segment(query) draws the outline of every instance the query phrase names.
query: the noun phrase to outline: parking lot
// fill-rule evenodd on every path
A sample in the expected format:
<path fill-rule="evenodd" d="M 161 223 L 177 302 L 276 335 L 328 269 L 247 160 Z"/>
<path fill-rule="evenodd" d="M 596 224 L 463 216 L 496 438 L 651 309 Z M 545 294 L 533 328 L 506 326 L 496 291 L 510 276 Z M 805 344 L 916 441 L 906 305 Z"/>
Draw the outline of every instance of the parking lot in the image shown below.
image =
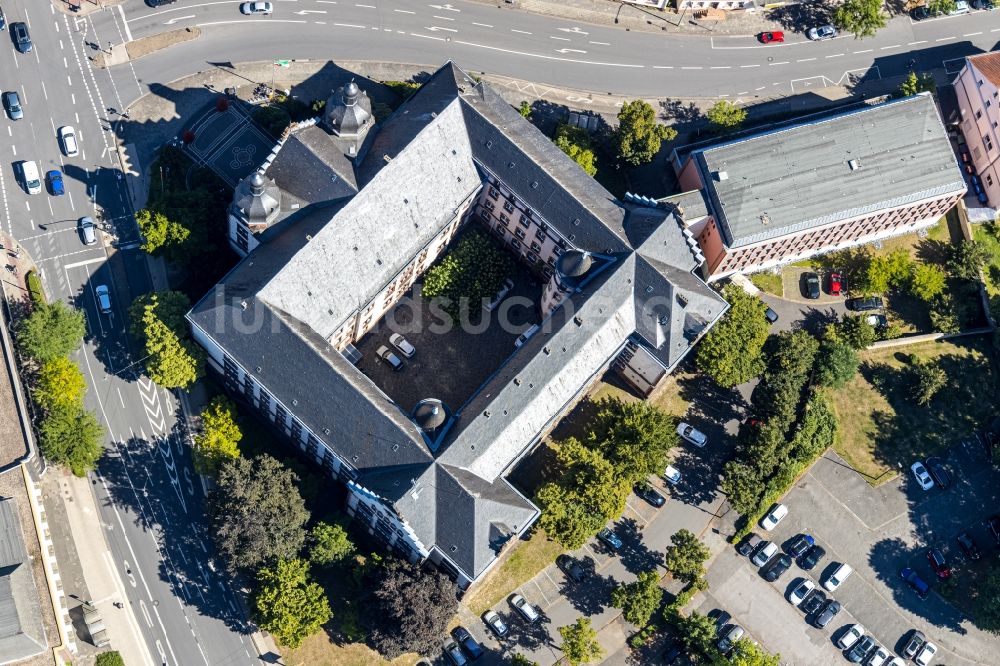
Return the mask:
<path fill-rule="evenodd" d="M 756 533 L 781 545 L 799 533 L 812 534 L 828 553 L 812 572 L 804 572 L 795 565 L 773 585 L 759 576 L 755 566 L 729 546 L 716 558 L 708 574 L 710 589 L 698 612 L 722 607 L 772 652 L 781 652 L 783 663 L 824 665 L 847 663 L 830 637 L 839 637 L 846 625 L 859 621 L 880 644 L 898 652 L 907 633 L 917 627 L 941 649 L 933 664 L 996 664 L 996 639 L 976 628 L 936 592 L 937 582 L 924 554 L 928 546 L 940 546 L 953 566 L 960 566 L 965 560 L 954 539 L 958 533 L 969 528 L 986 557 L 997 557 L 995 542 L 984 527 L 984 520 L 1000 506 L 1000 474 L 986 463 L 985 451 L 973 437 L 955 444 L 944 458 L 953 478 L 950 488 L 923 491 L 908 474 L 874 489 L 834 453 L 826 453 L 783 499 L 791 513 L 769 534 L 757 527 Z M 845 606 L 827 630 L 819 630 L 806 623 L 802 613 L 787 601 L 787 594 L 802 577 L 810 577 L 819 585 L 839 562 L 847 562 L 856 570 L 832 596 Z M 911 565 L 933 590 L 923 601 L 899 578 L 899 570 Z"/>

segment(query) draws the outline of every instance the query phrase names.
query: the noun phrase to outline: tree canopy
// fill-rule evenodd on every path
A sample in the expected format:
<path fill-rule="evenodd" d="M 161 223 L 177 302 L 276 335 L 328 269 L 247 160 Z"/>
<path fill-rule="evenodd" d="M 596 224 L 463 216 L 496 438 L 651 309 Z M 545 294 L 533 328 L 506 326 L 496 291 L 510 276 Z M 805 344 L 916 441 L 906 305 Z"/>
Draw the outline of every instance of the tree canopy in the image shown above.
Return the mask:
<path fill-rule="evenodd" d="M 856 350 L 865 349 L 877 340 L 877 335 L 874 327 L 862 315 L 844 314 L 841 321 L 834 325 L 837 335 Z"/>
<path fill-rule="evenodd" d="M 67 357 L 63 356 L 45 361 L 40 367 L 33 392 L 33 396 L 37 404 L 47 412 L 59 409 L 82 408 L 86 385 L 84 377 L 78 366 Z"/>
<path fill-rule="evenodd" d="M 887 18 L 882 9 L 882 0 L 845 0 L 833 10 L 833 22 L 840 29 L 854 34 L 855 38 L 873 37 L 877 31 L 886 25 Z"/>
<path fill-rule="evenodd" d="M 597 638 L 597 632 L 592 628 L 590 618 L 581 617 L 574 624 L 558 628 L 558 630 L 563 642 L 560 648 L 571 666 L 579 666 L 601 660 L 605 653 Z"/>
<path fill-rule="evenodd" d="M 859 358 L 856 351 L 847 341 L 828 337 L 821 342 L 816 360 L 815 370 L 818 383 L 824 386 L 839 388 L 843 386 L 856 375 L 859 364 Z"/>
<path fill-rule="evenodd" d="M 678 627 L 680 639 L 688 650 L 704 655 L 713 654 L 716 635 L 716 622 L 711 618 L 696 612 L 692 612 L 688 617 L 678 616 L 676 620 Z"/>
<path fill-rule="evenodd" d="M 615 134 L 618 148 L 618 156 L 625 163 L 634 166 L 642 165 L 652 160 L 658 152 L 663 141 L 675 139 L 677 132 L 672 128 L 658 123 L 655 111 L 651 105 L 642 100 L 634 100 L 624 104 L 617 116 L 619 124 Z"/>
<path fill-rule="evenodd" d="M 273 457 L 264 455 L 253 458 L 237 458 L 225 461 L 220 467 L 215 488 L 209 493 L 207 506 L 214 538 L 220 553 L 231 571 L 252 570 L 280 559 L 294 559 L 306 541 L 305 525 L 310 517 L 296 485 L 297 476 Z"/>
<path fill-rule="evenodd" d="M 200 414 L 201 430 L 194 438 L 193 461 L 196 471 L 200 474 L 215 475 L 223 461 L 240 457 L 239 443 L 242 438 L 242 434 L 235 420 L 236 409 L 234 403 L 224 396 L 219 395 L 213 398 Z"/>
<path fill-rule="evenodd" d="M 986 576 L 984 581 L 979 583 L 976 598 L 976 611 L 973 615 L 973 623 L 980 629 L 1000 636 L 1000 569 L 994 566 Z"/>
<path fill-rule="evenodd" d="M 726 129 L 733 129 L 738 127 L 746 120 L 748 113 L 745 109 L 727 100 L 719 100 L 706 112 L 706 116 L 710 124 L 719 128 Z"/>
<path fill-rule="evenodd" d="M 429 269 L 425 275 L 423 286 L 423 295 L 428 298 L 439 299 L 441 308 L 453 317 L 458 318 L 463 307 L 468 308 L 469 313 L 478 316 L 484 299 L 493 298 L 513 269 L 513 263 L 507 252 L 498 247 L 486 234 L 477 229 L 468 229 L 454 247 Z"/>
<path fill-rule="evenodd" d="M 619 475 L 625 477 L 627 484 L 631 485 L 653 474 L 662 473 L 665 466 L 667 453 L 677 442 L 675 420 L 659 408 L 645 401 L 626 402 L 615 398 L 603 400 L 597 403 L 598 411 L 588 425 L 589 430 L 587 442 L 590 447 L 599 451 L 617 470 Z"/>
<path fill-rule="evenodd" d="M 172 256 L 183 251 L 183 246 L 190 236 L 190 230 L 178 223 L 169 219 L 163 212 L 154 212 L 145 208 L 135 212 L 135 218 L 144 242 L 140 247 L 146 252 L 152 255 L 166 254 Z"/>
<path fill-rule="evenodd" d="M 925 73 L 918 75 L 911 70 L 908 75 L 901 84 L 899 90 L 899 96 L 904 97 L 915 95 L 921 92 L 929 92 L 936 95 L 936 83 L 932 75 Z M 954 4 L 954 0 L 940 0 Z"/>
<path fill-rule="evenodd" d="M 912 397 L 918 405 L 924 406 L 928 405 L 937 393 L 946 386 L 948 379 L 945 370 L 936 363 L 924 361 L 912 365 L 913 386 Z"/>
<path fill-rule="evenodd" d="M 330 523 L 320 521 L 310 532 L 310 541 L 309 558 L 312 563 L 321 566 L 327 566 L 339 563 L 354 554 L 356 549 L 343 525 L 336 522 Z"/>
<path fill-rule="evenodd" d="M 589 134 L 582 128 L 563 123 L 558 126 L 554 140 L 555 145 L 559 148 L 578 164 L 587 174 L 593 177 L 597 174 L 596 158 L 591 143 Z"/>
<path fill-rule="evenodd" d="M 944 270 L 933 264 L 919 263 L 914 266 L 911 276 L 909 288 L 913 295 L 925 301 L 929 301 L 943 293 L 946 286 L 947 276 Z"/>
<path fill-rule="evenodd" d="M 764 315 L 766 306 L 761 300 L 748 294 L 736 285 L 730 284 L 723 289 L 723 295 L 731 307 L 720 321 L 711 329 L 698 346 L 696 358 L 698 369 L 708 375 L 720 386 L 730 388 L 746 382 L 761 374 L 764 369 L 763 349 L 771 328 Z"/>
<path fill-rule="evenodd" d="M 970 240 L 963 240 L 952 246 L 952 255 L 949 259 L 948 264 L 949 271 L 956 277 L 971 280 L 978 280 L 982 267 L 992 258 L 988 247 L 981 241 Z"/>
<path fill-rule="evenodd" d="M 298 647 L 305 638 L 318 631 L 332 616 L 328 600 L 322 588 L 314 582 L 310 582 L 307 563 L 300 559 L 280 559 L 274 566 L 261 568 L 256 575 L 257 584 L 254 596 L 254 604 L 256 619 L 261 627 L 275 636 L 281 644 L 293 648 Z"/>
<path fill-rule="evenodd" d="M 659 574 L 654 570 L 639 573 L 635 582 L 620 585 L 611 592 L 611 605 L 622 610 L 622 615 L 625 620 L 641 628 L 648 624 L 651 618 L 662 602 L 663 590 L 659 585 Z"/>
<path fill-rule="evenodd" d="M 119 652 L 115 651 L 108 651 L 97 655 L 95 662 L 95 666 L 125 666 L 124 660 Z"/>
<path fill-rule="evenodd" d="M 39 445 L 42 452 L 50 461 L 67 466 L 77 476 L 83 476 L 94 467 L 103 453 L 103 442 L 105 431 L 94 414 L 77 405 L 56 407 L 49 412 L 39 425 L 40 436 Z"/>
<path fill-rule="evenodd" d="M 29 316 L 22 321 L 17 329 L 16 338 L 22 353 L 41 363 L 60 357 L 67 356 L 79 346 L 86 332 L 85 317 L 83 311 L 71 308 L 61 301 L 50 303 L 37 303 Z"/>
<path fill-rule="evenodd" d="M 440 646 L 440 637 L 444 634 L 458 607 L 456 587 L 444 574 L 433 568 L 415 565 L 399 560 L 394 560 L 386 566 L 384 573 L 373 594 L 375 602 L 368 605 L 373 626 L 369 641 L 375 649 L 390 660 L 405 652 L 427 653 Z"/>
<path fill-rule="evenodd" d="M 159 385 L 168 388 L 186 388 L 204 375 L 205 352 L 189 337 L 183 314 L 189 309 L 190 301 L 185 295 L 179 292 L 168 291 L 151 293 L 138 297 L 129 308 L 132 332 L 144 345 L 146 371 L 150 378 Z"/>
<path fill-rule="evenodd" d="M 729 654 L 715 661 L 712 666 L 780 666 L 781 662 L 780 654 L 772 655 L 768 653 L 750 639 L 744 637 L 735 643 Z"/>
<path fill-rule="evenodd" d="M 664 566 L 674 577 L 687 582 L 692 582 L 702 577 L 705 573 L 704 564 L 710 556 L 710 550 L 697 537 L 694 533 L 686 529 L 680 529 L 671 536 L 671 545 L 666 548 Z"/>

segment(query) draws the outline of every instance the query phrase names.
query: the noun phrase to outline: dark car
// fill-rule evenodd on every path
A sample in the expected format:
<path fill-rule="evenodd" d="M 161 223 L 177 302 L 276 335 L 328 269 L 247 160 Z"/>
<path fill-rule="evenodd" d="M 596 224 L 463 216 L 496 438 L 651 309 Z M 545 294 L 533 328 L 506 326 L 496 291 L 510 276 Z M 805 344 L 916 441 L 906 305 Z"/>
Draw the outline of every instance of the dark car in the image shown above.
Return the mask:
<path fill-rule="evenodd" d="M 3 93 L 3 104 L 7 111 L 11 120 L 18 120 L 23 118 L 23 111 L 18 92 L 14 91 L 8 91 Z"/>
<path fill-rule="evenodd" d="M 482 619 L 489 629 L 495 634 L 497 638 L 503 638 L 508 632 L 510 630 L 499 614 L 492 610 L 488 610 L 482 615 Z"/>
<path fill-rule="evenodd" d="M 842 608 L 841 604 L 835 600 L 830 599 L 826 604 L 821 611 L 816 617 L 814 621 L 814 625 L 819 628 L 824 628 L 829 625 L 838 614 Z"/>
<path fill-rule="evenodd" d="M 443 650 L 449 659 L 453 666 L 465 666 L 468 662 L 466 657 L 461 648 L 455 641 L 448 637 L 446 637 L 443 642 Z"/>
<path fill-rule="evenodd" d="M 792 560 L 787 554 L 780 554 L 775 557 L 765 565 L 761 572 L 764 578 L 769 582 L 773 582 L 777 580 L 791 567 Z"/>
<path fill-rule="evenodd" d="M 788 546 L 786 550 L 793 558 L 799 558 L 813 546 L 815 542 L 813 537 L 807 534 L 800 534 L 795 537 Z"/>
<path fill-rule="evenodd" d="M 825 593 L 818 589 L 814 589 L 803 601 L 798 608 L 807 615 L 816 613 L 827 603 L 827 597 Z"/>
<path fill-rule="evenodd" d="M 972 0 L 971 5 L 974 9 L 991 11 L 995 8 L 992 0 Z"/>
<path fill-rule="evenodd" d="M 973 539 L 971 535 L 968 531 L 964 531 L 957 536 L 956 539 L 963 552 L 970 560 L 977 561 L 981 559 L 982 553 L 980 549 Z"/>
<path fill-rule="evenodd" d="M 718 634 L 721 634 L 722 629 L 727 625 L 733 616 L 724 610 L 717 608 L 711 610 L 707 613 L 707 617 L 715 622 L 716 630 Z"/>
<path fill-rule="evenodd" d="M 6 20 L 2 8 L 0 8 L 0 29 L 2 29 L 6 28 Z"/>
<path fill-rule="evenodd" d="M 950 487 L 950 476 L 946 468 L 940 458 L 936 457 L 927 458 L 926 465 L 933 479 L 937 485 L 943 489 Z"/>
<path fill-rule="evenodd" d="M 674 642 L 665 647 L 662 657 L 663 664 L 671 665 L 677 662 L 678 659 L 684 654 L 683 645 L 679 642 Z"/>
<path fill-rule="evenodd" d="M 656 507 L 662 507 L 665 502 L 665 498 L 659 493 L 647 482 L 640 482 L 635 485 L 633 489 L 636 495 Z"/>
<path fill-rule="evenodd" d="M 803 294 L 806 298 L 813 299 L 819 299 L 821 290 L 819 275 L 813 272 L 807 272 L 802 275 Z"/>
<path fill-rule="evenodd" d="M 164 5 L 171 4 L 178 0 L 146 0 L 146 4 L 151 7 L 156 7 Z"/>
<path fill-rule="evenodd" d="M 1000 516 L 995 515 L 988 518 L 988 524 L 990 531 L 998 545 L 1000 545 Z"/>
<path fill-rule="evenodd" d="M 900 571 L 900 576 L 916 593 L 920 599 L 926 599 L 930 591 L 930 587 L 912 568 L 906 567 Z"/>
<path fill-rule="evenodd" d="M 846 656 L 849 661 L 853 663 L 860 663 L 877 645 L 875 639 L 868 635 L 865 635 L 849 650 Z"/>
<path fill-rule="evenodd" d="M 869 297 L 861 297 L 848 299 L 844 302 L 847 309 L 855 311 L 862 311 L 880 309 L 883 307 L 883 300 L 879 297 L 871 296 Z"/>
<path fill-rule="evenodd" d="M 932 15 L 929 10 L 926 6 L 920 5 L 922 6 L 915 7 L 911 12 L 911 16 L 913 20 L 918 21 L 923 20 L 928 18 Z"/>
<path fill-rule="evenodd" d="M 599 540 L 611 549 L 617 551 L 621 549 L 624 543 L 621 540 L 614 532 L 607 528 L 603 528 L 597 535 L 597 539 Z"/>
<path fill-rule="evenodd" d="M 452 630 L 451 635 L 461 646 L 468 655 L 474 660 L 480 658 L 484 653 L 482 645 L 472 636 L 468 630 L 461 626 L 459 626 Z"/>
<path fill-rule="evenodd" d="M 589 559 L 589 565 L 594 563 L 589 557 L 585 557 L 582 561 L 565 554 L 560 554 L 556 560 L 557 566 L 571 579 L 575 582 L 580 582 L 588 577 L 593 568 L 587 566 Z"/>
<path fill-rule="evenodd" d="M 11 33 L 17 50 L 21 53 L 28 53 L 32 51 L 33 45 L 30 38 L 27 24 L 23 22 L 16 22 L 11 24 Z"/>
<path fill-rule="evenodd" d="M 799 567 L 806 571 L 812 570 L 826 554 L 826 550 L 817 544 L 812 546 L 799 560 Z"/>
<path fill-rule="evenodd" d="M 948 564 L 942 551 L 938 548 L 931 548 L 926 551 L 927 559 L 935 573 L 940 580 L 944 580 L 950 578 L 952 573 L 951 568 Z"/>
<path fill-rule="evenodd" d="M 778 321 L 779 317 L 777 313 L 770 307 L 768 306 L 765 311 L 765 316 L 768 321 L 773 324 Z"/>
<path fill-rule="evenodd" d="M 740 555 L 746 556 L 750 556 L 762 542 L 762 538 L 758 535 L 754 533 L 751 533 L 738 544 L 737 550 Z"/>
<path fill-rule="evenodd" d="M 920 650 L 926 642 L 926 639 L 924 634 L 918 630 L 914 629 L 900 653 L 905 659 L 912 659 Z"/>

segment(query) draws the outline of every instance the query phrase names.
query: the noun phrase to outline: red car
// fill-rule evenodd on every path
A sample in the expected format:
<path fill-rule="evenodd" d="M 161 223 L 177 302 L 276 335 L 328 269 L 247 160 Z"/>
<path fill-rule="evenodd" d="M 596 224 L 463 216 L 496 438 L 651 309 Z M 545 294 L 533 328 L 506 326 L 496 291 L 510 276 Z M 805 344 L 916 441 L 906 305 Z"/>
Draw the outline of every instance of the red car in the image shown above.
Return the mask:
<path fill-rule="evenodd" d="M 829 293 L 834 296 L 839 296 L 842 292 L 843 284 L 842 275 L 838 272 L 832 272 L 829 276 Z"/>
<path fill-rule="evenodd" d="M 759 41 L 764 44 L 775 43 L 780 43 L 784 42 L 784 33 L 779 31 L 777 32 L 763 32 L 758 35 Z"/>
<path fill-rule="evenodd" d="M 950 567 L 947 563 L 941 550 L 937 548 L 930 548 L 926 553 L 928 561 L 939 579 L 944 580 L 950 578 L 952 572 Z"/>

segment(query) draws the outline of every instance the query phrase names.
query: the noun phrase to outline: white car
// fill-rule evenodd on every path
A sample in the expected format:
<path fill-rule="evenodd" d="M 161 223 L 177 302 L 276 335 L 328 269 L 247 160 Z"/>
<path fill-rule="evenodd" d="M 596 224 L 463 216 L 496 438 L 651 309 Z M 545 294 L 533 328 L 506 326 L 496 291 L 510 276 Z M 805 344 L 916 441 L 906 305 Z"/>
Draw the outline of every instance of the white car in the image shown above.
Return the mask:
<path fill-rule="evenodd" d="M 707 436 L 699 431 L 689 424 L 682 422 L 677 427 L 677 434 L 686 441 L 698 447 L 704 447 L 707 442 Z"/>
<path fill-rule="evenodd" d="M 273 6 L 271 2 L 253 1 L 255 2 L 245 2 L 240 5 L 240 12 L 245 15 L 258 14 L 270 15 L 273 10 Z"/>
<path fill-rule="evenodd" d="M 901 658 L 897 656 L 893 656 L 891 660 L 884 665 L 887 666 L 906 666 L 905 661 Z"/>
<path fill-rule="evenodd" d="M 778 546 L 772 542 L 766 542 L 755 554 L 752 559 L 753 564 L 760 567 L 767 563 L 770 559 L 778 550 Z"/>
<path fill-rule="evenodd" d="M 540 621 L 541 617 L 537 610 L 520 594 L 515 594 L 509 598 L 510 603 L 523 618 L 530 622 L 535 622 Z"/>
<path fill-rule="evenodd" d="M 911 466 L 911 470 L 916 480 L 922 489 L 926 491 L 934 487 L 934 482 L 927 469 L 922 462 L 916 461 Z"/>
<path fill-rule="evenodd" d="M 506 277 L 501 288 L 496 294 L 484 307 L 488 311 L 492 311 L 498 306 L 514 287 L 514 281 Z"/>
<path fill-rule="evenodd" d="M 875 650 L 870 654 L 866 663 L 866 666 L 885 666 L 890 656 L 889 652 L 882 646 L 877 646 Z"/>
<path fill-rule="evenodd" d="M 664 477 L 667 481 L 673 485 L 677 485 L 680 481 L 682 477 L 681 472 L 672 466 L 668 464 L 664 473 Z"/>
<path fill-rule="evenodd" d="M 928 666 L 935 655 L 937 651 L 936 645 L 930 642 L 926 642 L 920 652 L 914 657 L 914 662 L 919 666 Z"/>
<path fill-rule="evenodd" d="M 810 40 L 817 41 L 831 39 L 837 36 L 837 31 L 835 27 L 831 25 L 818 26 L 820 27 L 811 28 L 807 31 L 807 35 Z"/>
<path fill-rule="evenodd" d="M 866 631 L 862 624 L 853 624 L 847 629 L 837 642 L 838 647 L 845 650 L 851 647 L 865 635 Z"/>
<path fill-rule="evenodd" d="M 58 137 L 64 152 L 67 157 L 76 157 L 79 153 L 75 130 L 70 126 L 64 126 L 59 128 L 58 133 Z"/>
<path fill-rule="evenodd" d="M 789 600 L 792 605 L 797 607 L 815 588 L 816 586 L 814 582 L 808 579 L 804 579 L 800 584 L 793 589 L 789 596 Z"/>
<path fill-rule="evenodd" d="M 515 341 L 515 348 L 519 348 L 525 344 L 532 336 L 540 330 L 540 324 L 533 324 L 520 335 Z"/>
<path fill-rule="evenodd" d="M 402 354 L 407 358 L 412 358 L 415 353 L 415 348 L 405 338 L 405 337 L 398 333 L 391 334 L 389 338 L 392 345 Z"/>
<path fill-rule="evenodd" d="M 823 584 L 824 588 L 831 592 L 835 591 L 851 574 L 853 572 L 853 568 L 848 563 L 841 563 L 830 575 Z"/>
<path fill-rule="evenodd" d="M 950 16 L 966 14 L 970 13 L 969 3 L 964 0 L 957 0 L 955 4 L 955 9 L 949 12 Z"/>
<path fill-rule="evenodd" d="M 766 531 L 770 531 L 776 527 L 788 514 L 788 509 L 786 505 L 778 503 L 773 506 L 770 512 L 761 519 L 760 526 Z"/>

